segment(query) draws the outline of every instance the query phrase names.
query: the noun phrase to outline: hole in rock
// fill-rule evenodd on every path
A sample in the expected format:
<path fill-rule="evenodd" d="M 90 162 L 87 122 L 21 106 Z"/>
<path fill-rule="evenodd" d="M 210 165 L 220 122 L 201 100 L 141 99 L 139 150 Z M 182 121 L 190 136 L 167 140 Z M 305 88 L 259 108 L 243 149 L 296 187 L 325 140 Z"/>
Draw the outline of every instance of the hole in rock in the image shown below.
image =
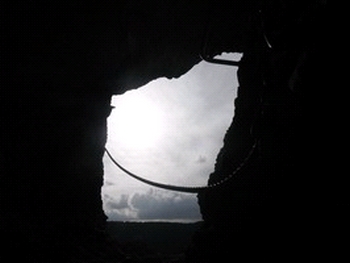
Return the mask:
<path fill-rule="evenodd" d="M 223 144 L 223 137 L 232 120 L 234 108 L 234 100 L 237 88 L 236 67 L 222 66 L 201 62 L 180 78 L 171 80 L 164 78 L 157 79 L 140 88 L 112 98 L 112 104 L 115 108 L 108 119 L 108 134 L 107 147 L 113 155 L 121 164 L 134 173 L 155 181 L 170 184 L 192 186 L 205 185 L 211 172 L 213 172 L 216 157 Z M 151 221 L 192 222 L 201 220 L 196 195 L 165 191 L 151 187 L 133 179 L 121 171 L 105 156 L 104 161 L 105 174 L 102 195 L 104 210 L 110 221 Z"/>

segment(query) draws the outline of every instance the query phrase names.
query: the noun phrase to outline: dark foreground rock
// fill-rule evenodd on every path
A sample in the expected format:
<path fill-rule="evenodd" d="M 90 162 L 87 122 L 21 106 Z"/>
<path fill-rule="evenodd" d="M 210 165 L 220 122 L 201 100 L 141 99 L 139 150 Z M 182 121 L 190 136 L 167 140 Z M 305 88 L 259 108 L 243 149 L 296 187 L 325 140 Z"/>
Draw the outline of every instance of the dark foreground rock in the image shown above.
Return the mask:
<path fill-rule="evenodd" d="M 174 259 L 184 261 L 186 252 L 192 241 L 192 237 L 200 228 L 203 222 L 193 223 L 182 223 L 150 222 L 146 223 L 128 222 L 107 222 L 107 231 L 113 239 L 118 241 L 122 248 L 124 253 L 141 258 L 152 257 L 158 258 L 164 260 L 161 262 L 181 262 Z"/>
<path fill-rule="evenodd" d="M 102 161 L 106 139 L 106 120 L 110 112 L 110 97 L 138 87 L 158 77 L 179 77 L 201 60 L 199 55 L 203 49 L 203 42 L 207 44 L 207 56 L 225 52 L 240 52 L 244 54 L 238 73 L 240 87 L 235 104 L 235 116 L 225 138 L 224 146 L 217 159 L 215 171 L 210 177 L 210 182 L 215 182 L 231 173 L 242 160 L 254 142 L 257 146 L 253 156 L 237 178 L 224 186 L 200 193 L 199 201 L 205 223 L 200 233 L 196 234 L 188 254 L 192 262 L 218 262 L 226 252 L 234 257 L 240 254 L 249 255 L 245 250 L 266 252 L 277 249 L 299 260 L 306 253 L 312 259 L 324 259 L 324 255 L 338 255 L 349 230 L 349 194 L 346 174 L 348 161 L 343 157 L 348 136 L 344 131 L 348 117 L 346 81 L 340 81 L 346 74 L 341 70 L 346 64 L 346 49 L 342 36 L 346 36 L 338 15 L 331 13 L 330 0 L 237 0 L 233 1 L 215 0 L 209 1 L 189 0 L 115 1 L 110 0 L 92 1 L 45 1 L 39 0 L 27 1 L 11 0 L 0 3 L 1 66 L 0 77 L 0 217 L 1 255 L 14 261 L 37 262 L 107 262 L 113 259 L 103 258 L 113 246 L 105 235 L 106 217 L 102 209 L 101 188 L 103 181 L 103 166 Z M 124 257 L 120 251 L 112 258 L 122 262 Z M 321 254 L 309 248 L 311 243 Z M 261 258 L 269 255 L 263 252 Z"/>

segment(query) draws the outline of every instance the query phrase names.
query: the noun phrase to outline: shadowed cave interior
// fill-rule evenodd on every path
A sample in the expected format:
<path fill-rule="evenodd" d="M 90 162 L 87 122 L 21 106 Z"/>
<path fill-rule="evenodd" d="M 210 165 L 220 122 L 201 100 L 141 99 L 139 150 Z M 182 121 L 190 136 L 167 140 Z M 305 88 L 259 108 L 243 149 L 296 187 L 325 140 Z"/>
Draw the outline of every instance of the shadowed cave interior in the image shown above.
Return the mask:
<path fill-rule="evenodd" d="M 104 0 L 96 2 L 74 1 L 14 1 L 1 2 L 1 92 L 0 161 L 2 258 L 34 262 L 214 262 L 225 255 L 233 260 L 242 256 L 246 258 L 277 259 L 276 250 L 287 259 L 311 258 L 315 260 L 328 257 L 334 261 L 345 253 L 343 239 L 349 234 L 349 196 L 343 161 L 339 162 L 337 146 L 342 144 L 342 123 L 334 119 L 345 112 L 332 105 L 343 97 L 339 88 L 339 72 L 330 71 L 325 65 L 336 65 L 335 58 L 324 51 L 341 52 L 339 37 L 329 13 L 329 1 L 322 0 L 176 1 L 114 1 Z M 217 157 L 215 171 L 210 175 L 209 184 L 231 173 L 242 161 L 255 141 L 258 147 L 248 164 L 240 172 L 240 177 L 220 187 L 200 192 L 198 198 L 204 222 L 192 237 L 186 252 L 180 258 L 166 259 L 133 255 L 133 249 L 124 248 L 116 241 L 111 239 L 106 229 L 106 217 L 102 209 L 101 188 L 103 181 L 103 168 L 102 161 L 106 139 L 106 120 L 110 113 L 110 97 L 139 87 L 159 77 L 178 78 L 203 59 L 203 40 L 205 44 L 205 57 L 212 57 L 223 52 L 239 52 L 244 53 L 237 72 L 239 85 L 234 118 L 224 138 L 224 145 Z"/>

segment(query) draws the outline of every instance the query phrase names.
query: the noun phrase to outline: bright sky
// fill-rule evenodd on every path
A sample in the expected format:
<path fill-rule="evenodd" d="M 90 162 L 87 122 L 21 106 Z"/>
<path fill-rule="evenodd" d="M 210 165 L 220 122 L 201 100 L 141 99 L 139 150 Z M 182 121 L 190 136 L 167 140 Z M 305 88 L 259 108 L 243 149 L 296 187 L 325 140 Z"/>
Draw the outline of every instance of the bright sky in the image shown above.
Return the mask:
<path fill-rule="evenodd" d="M 158 79 L 140 88 L 112 98 L 112 104 L 115 108 L 108 120 L 108 136 L 107 147 L 117 161 L 132 172 L 152 180 L 171 184 L 192 186 L 205 185 L 211 172 L 213 172 L 216 156 L 222 146 L 224 135 L 232 120 L 234 108 L 233 104 L 237 88 L 236 67 L 222 66 L 202 62 L 180 78 L 171 80 L 164 78 Z M 105 156 L 104 160 L 105 172 L 102 194 L 104 205 L 104 210 L 110 220 L 127 221 L 168 221 L 187 222 L 201 220 L 196 195 L 173 192 L 158 189 L 144 184 L 129 177 L 112 164 L 110 160 Z"/>

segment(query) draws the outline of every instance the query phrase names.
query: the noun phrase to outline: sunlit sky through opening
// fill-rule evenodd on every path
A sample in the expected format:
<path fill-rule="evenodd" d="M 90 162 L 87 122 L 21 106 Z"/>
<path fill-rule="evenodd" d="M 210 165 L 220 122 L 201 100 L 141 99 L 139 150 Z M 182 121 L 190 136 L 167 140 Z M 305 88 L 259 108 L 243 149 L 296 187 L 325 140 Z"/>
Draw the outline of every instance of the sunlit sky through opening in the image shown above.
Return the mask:
<path fill-rule="evenodd" d="M 164 78 L 157 79 L 140 88 L 112 98 L 112 104 L 115 108 L 108 119 L 108 138 L 106 147 L 121 164 L 131 171 L 152 180 L 164 183 L 191 186 L 205 185 L 211 172 L 213 172 L 216 157 L 223 144 L 223 137 L 232 120 L 234 109 L 233 103 L 237 90 L 236 67 L 222 66 L 201 62 L 180 78 L 171 80 Z M 196 195 L 165 191 L 144 184 L 129 177 L 112 164 L 105 155 L 104 160 L 104 185 L 102 189 L 102 195 L 104 210 L 109 220 L 126 221 L 166 221 L 189 222 L 201 220 Z"/>

